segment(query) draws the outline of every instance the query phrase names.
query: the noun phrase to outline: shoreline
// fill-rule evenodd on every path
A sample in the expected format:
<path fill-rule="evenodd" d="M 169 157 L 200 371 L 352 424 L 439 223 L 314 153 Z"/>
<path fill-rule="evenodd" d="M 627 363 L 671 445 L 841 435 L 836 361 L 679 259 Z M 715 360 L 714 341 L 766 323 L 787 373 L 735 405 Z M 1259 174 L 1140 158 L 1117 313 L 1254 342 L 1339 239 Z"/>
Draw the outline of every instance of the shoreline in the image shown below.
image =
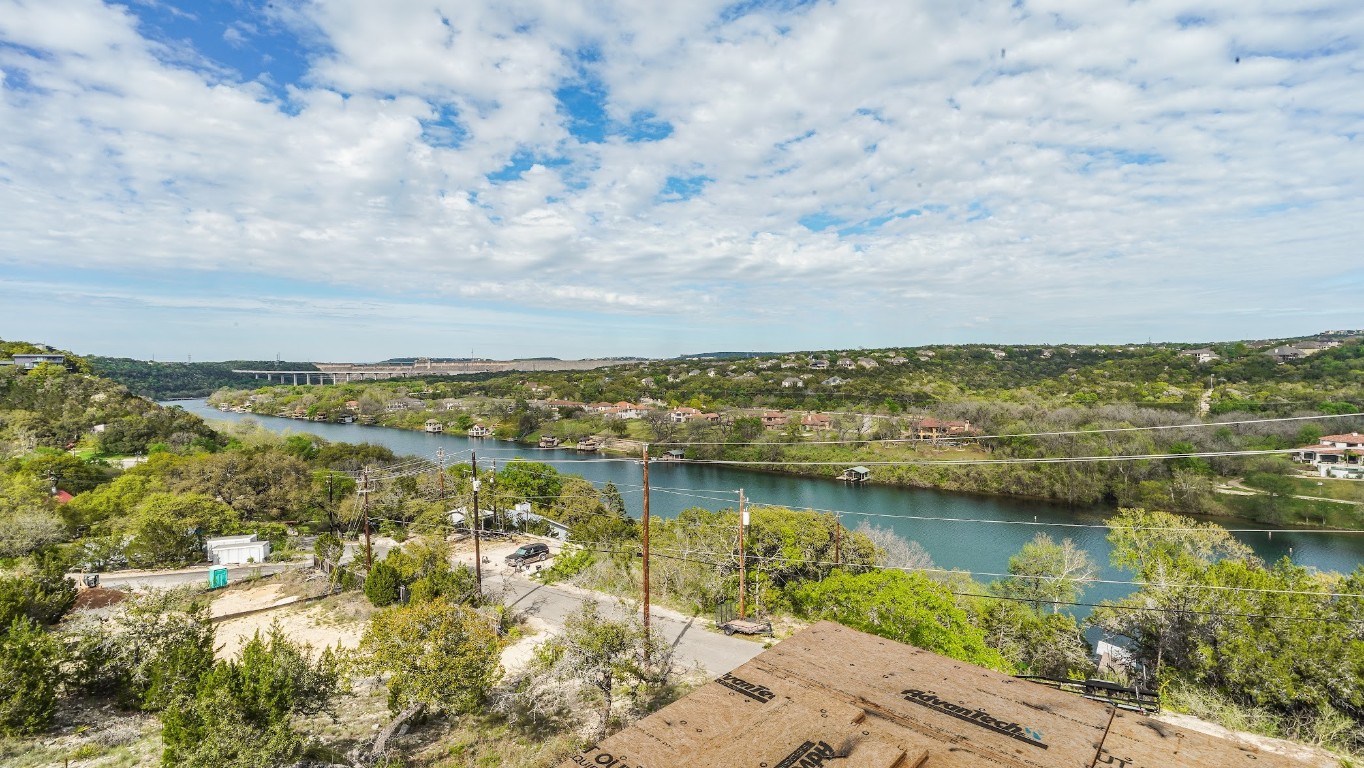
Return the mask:
<path fill-rule="evenodd" d="M 1049 497 L 887 481 L 873 479 L 848 485 L 926 491 L 944 495 L 983 499 L 997 499 L 1073 510 L 1100 507 L 1109 515 L 1122 508 L 1115 501 L 1077 502 Z M 572 443 L 545 449 L 538 445 L 538 440 L 505 439 L 492 436 L 472 437 L 457 432 L 445 433 L 427 433 L 421 428 L 390 425 L 330 422 L 315 422 L 305 419 L 293 419 L 247 411 L 231 413 L 241 416 L 299 421 L 304 425 L 299 431 L 306 432 L 306 425 L 314 423 L 341 426 L 387 429 L 420 434 L 448 434 L 466 439 L 511 444 L 526 450 L 550 452 L 577 452 Z M 1179 512 L 1188 517 L 1229 527 L 1228 523 L 1238 522 L 1254 524 L 1257 530 L 1309 531 L 1332 530 L 1358 530 L 1332 528 L 1307 521 L 1296 521 L 1289 523 L 1271 522 L 1241 515 Z M 650 466 L 681 464 L 719 468 L 731 467 L 745 471 L 776 476 L 843 483 L 836 476 L 739 463 L 727 464 L 712 464 L 705 460 L 660 460 L 651 457 Z M 599 437 L 602 446 L 592 453 L 620 458 L 639 460 L 638 455 L 619 447 L 612 447 L 609 442 L 624 440 L 643 446 L 645 442 L 635 438 Z M 178 398 L 159 402 L 173 405 L 178 402 L 203 402 L 209 409 L 218 410 L 204 398 Z"/>

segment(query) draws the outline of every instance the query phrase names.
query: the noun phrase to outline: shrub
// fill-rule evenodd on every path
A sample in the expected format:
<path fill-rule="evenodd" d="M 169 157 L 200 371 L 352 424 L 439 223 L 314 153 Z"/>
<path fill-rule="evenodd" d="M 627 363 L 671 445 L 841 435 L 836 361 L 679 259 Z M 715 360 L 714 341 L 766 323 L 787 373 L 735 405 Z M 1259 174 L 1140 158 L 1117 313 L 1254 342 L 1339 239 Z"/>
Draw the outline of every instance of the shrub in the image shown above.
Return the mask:
<path fill-rule="evenodd" d="M 13 619 L 0 640 L 0 733 L 7 735 L 31 735 L 45 730 L 54 718 L 61 679 L 62 645 L 30 618 L 21 616 Z"/>
<path fill-rule="evenodd" d="M 397 571 L 390 565 L 383 561 L 375 562 L 366 579 L 364 589 L 366 596 L 375 607 L 384 607 L 392 604 L 398 600 L 400 581 Z"/>
<path fill-rule="evenodd" d="M 77 590 L 75 582 L 59 573 L 41 572 L 37 574 L 0 577 L 0 627 L 8 626 L 16 617 L 25 617 L 41 624 L 53 624 L 60 620 L 74 603 Z"/>

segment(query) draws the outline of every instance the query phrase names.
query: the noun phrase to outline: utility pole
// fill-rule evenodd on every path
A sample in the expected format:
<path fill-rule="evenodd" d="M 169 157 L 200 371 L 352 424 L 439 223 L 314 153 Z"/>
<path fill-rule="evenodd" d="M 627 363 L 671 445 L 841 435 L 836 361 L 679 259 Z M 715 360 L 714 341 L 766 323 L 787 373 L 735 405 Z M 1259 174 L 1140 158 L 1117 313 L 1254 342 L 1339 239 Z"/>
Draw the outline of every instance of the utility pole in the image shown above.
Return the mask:
<path fill-rule="evenodd" d="M 643 613 L 643 626 L 646 639 L 649 633 L 650 623 L 649 537 L 650 519 L 649 451 L 647 442 L 642 450 L 643 488 L 642 541 L 643 562 L 642 567 Z"/>
<path fill-rule="evenodd" d="M 490 491 L 494 525 L 498 526 L 501 530 L 505 527 L 500 525 L 498 505 L 498 497 L 496 485 L 496 461 L 494 458 L 491 464 Z"/>
<path fill-rule="evenodd" d="M 473 471 L 472 490 L 472 512 L 474 521 L 471 527 L 473 534 L 475 550 L 475 571 L 477 588 L 481 596 L 482 583 L 481 574 L 481 554 L 479 534 L 479 525 L 480 517 L 479 512 L 478 497 L 480 486 L 480 482 L 477 475 L 477 468 L 476 453 L 471 453 L 471 466 Z"/>
<path fill-rule="evenodd" d="M 443 520 L 449 520 L 446 516 L 448 513 L 445 502 L 446 497 L 445 480 L 445 469 L 444 462 L 445 456 L 443 447 L 438 447 L 437 452 L 438 474 L 438 494 L 440 503 L 442 508 L 441 513 Z M 446 536 L 442 527 L 442 539 Z"/>
<path fill-rule="evenodd" d="M 372 552 L 369 507 L 369 497 L 370 491 L 368 477 L 368 470 L 366 467 L 362 472 L 362 490 L 364 525 L 364 530 L 366 553 L 366 567 L 367 571 L 372 570 Z"/>
<path fill-rule="evenodd" d="M 748 522 L 748 513 L 746 509 L 743 488 L 739 492 L 739 587 L 738 610 L 740 620 L 746 619 L 746 604 L 745 599 L 746 593 L 745 584 L 746 574 L 745 527 Z"/>
<path fill-rule="evenodd" d="M 835 545 L 835 567 L 841 567 L 841 513 L 835 511 L 834 547 Z"/>

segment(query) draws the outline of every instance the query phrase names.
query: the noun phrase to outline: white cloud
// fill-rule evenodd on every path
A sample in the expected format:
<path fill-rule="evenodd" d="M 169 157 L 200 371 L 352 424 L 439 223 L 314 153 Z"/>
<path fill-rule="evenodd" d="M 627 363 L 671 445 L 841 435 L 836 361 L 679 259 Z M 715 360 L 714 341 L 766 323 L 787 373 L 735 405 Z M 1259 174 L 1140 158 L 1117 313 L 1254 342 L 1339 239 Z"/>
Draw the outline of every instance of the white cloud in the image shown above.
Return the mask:
<path fill-rule="evenodd" d="M 1344 1 L 1284 12 L 1273 3 L 1028 3 L 1021 8 L 848 0 L 719 21 L 720 3 L 277 3 L 269 22 L 288 24 L 316 46 L 309 71 L 282 103 L 264 83 L 235 80 L 225 69 L 193 65 L 140 35 L 134 12 L 86 0 L 0 4 L 0 174 L 0 266 L 259 275 L 297 280 L 304 295 L 329 285 L 370 292 L 379 300 L 473 301 L 514 311 L 531 297 L 539 309 L 620 314 L 622 324 L 648 317 L 686 319 L 725 346 L 807 347 L 817 331 L 775 321 L 747 344 L 742 322 L 799 315 L 828 329 L 862 313 L 885 319 L 884 343 L 970 338 L 1017 340 L 1021 315 L 1046 312 L 1054 339 L 1153 333 L 1201 338 L 1275 333 L 1297 307 L 1339 303 L 1360 276 L 1358 221 L 1364 221 L 1363 91 L 1354 86 L 1364 62 L 1364 7 Z M 663 140 L 579 145 L 553 91 L 585 69 L 605 84 L 607 116 L 621 124 L 646 113 L 673 129 Z M 514 180 L 492 183 L 486 176 L 527 154 L 542 161 Z M 690 200 L 661 193 L 673 177 L 705 177 Z M 962 336 L 954 315 L 987 317 Z M 459 126 L 425 132 L 447 110 Z M 899 319 L 912 317 L 915 337 L 905 339 Z M 246 17 L 227 30 L 255 29 Z M 821 232 L 801 225 L 822 216 Z"/>

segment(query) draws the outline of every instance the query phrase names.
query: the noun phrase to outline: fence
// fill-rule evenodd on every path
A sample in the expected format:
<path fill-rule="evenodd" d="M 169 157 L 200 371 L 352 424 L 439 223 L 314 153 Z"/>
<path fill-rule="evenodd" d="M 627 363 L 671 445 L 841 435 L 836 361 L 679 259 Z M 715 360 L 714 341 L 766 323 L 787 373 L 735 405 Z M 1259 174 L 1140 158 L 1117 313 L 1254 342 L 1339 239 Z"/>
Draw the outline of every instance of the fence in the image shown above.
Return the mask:
<path fill-rule="evenodd" d="M 314 555 L 313 560 L 313 568 L 325 574 L 334 586 L 334 591 L 340 591 L 341 574 L 347 574 L 354 579 L 357 588 L 363 590 L 367 575 L 363 572 L 338 565 Z"/>

